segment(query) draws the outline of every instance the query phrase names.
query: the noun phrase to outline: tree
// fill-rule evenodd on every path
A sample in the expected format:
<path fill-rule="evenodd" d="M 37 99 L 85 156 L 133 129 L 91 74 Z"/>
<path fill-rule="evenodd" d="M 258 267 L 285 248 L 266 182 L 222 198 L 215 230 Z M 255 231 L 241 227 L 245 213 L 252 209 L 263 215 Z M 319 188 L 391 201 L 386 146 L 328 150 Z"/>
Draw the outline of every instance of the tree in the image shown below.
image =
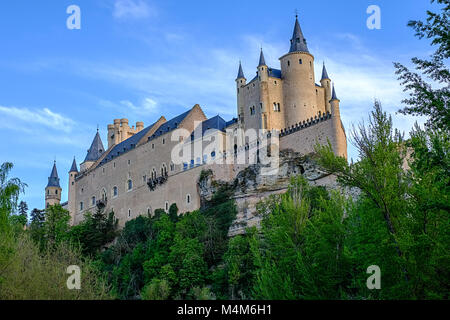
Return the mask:
<path fill-rule="evenodd" d="M 352 133 L 352 142 L 358 150 L 360 159 L 357 163 L 348 164 L 346 159 L 335 155 L 330 144 L 323 146 L 317 145 L 315 149 L 319 156 L 318 161 L 327 172 L 336 175 L 340 183 L 347 187 L 355 187 L 361 190 L 373 203 L 380 211 L 395 244 L 397 241 L 399 220 L 404 217 L 406 204 L 405 200 L 407 184 L 403 167 L 406 154 L 406 147 L 401 134 L 392 126 L 392 118 L 383 111 L 380 103 L 375 101 L 374 110 L 370 114 L 368 127 L 363 123 L 359 125 L 358 131 L 354 126 Z M 403 256 L 400 246 L 396 245 L 399 256 Z M 407 280 L 406 269 L 404 274 Z"/>
<path fill-rule="evenodd" d="M 36 208 L 32 210 L 30 215 L 31 217 L 30 227 L 29 227 L 31 239 L 37 244 L 39 244 L 41 249 L 43 249 L 44 241 L 44 230 L 43 228 L 45 220 L 45 210 L 40 210 Z"/>
<path fill-rule="evenodd" d="M 170 206 L 169 211 L 169 213 L 168 213 L 171 220 L 175 223 L 178 221 L 178 211 L 179 211 L 177 206 L 176 203 L 174 203 Z"/>
<path fill-rule="evenodd" d="M 98 208 L 93 216 L 90 212 L 86 212 L 84 221 L 78 225 L 71 228 L 69 236 L 71 240 L 81 244 L 83 254 L 93 256 L 101 250 L 107 244 L 114 240 L 117 235 L 118 219 L 115 218 L 113 210 L 108 214 L 104 213 L 104 208 Z"/>
<path fill-rule="evenodd" d="M 8 176 L 11 171 L 13 167 L 12 163 L 5 162 L 1 165 L 0 170 L 0 234 L 3 234 L 7 232 L 9 228 L 9 219 L 10 215 L 14 212 L 17 206 L 18 198 L 21 192 L 24 192 L 26 185 L 17 178 L 8 179 Z"/>
<path fill-rule="evenodd" d="M 402 102 L 407 105 L 400 112 L 404 114 L 419 115 L 427 116 L 429 119 L 427 123 L 428 127 L 440 128 L 448 130 L 450 122 L 450 109 L 448 104 L 450 100 L 450 72 L 444 61 L 450 57 L 450 23 L 449 19 L 450 9 L 450 0 L 431 0 L 432 3 L 436 2 L 443 5 L 441 9 L 441 13 L 427 12 L 428 17 L 426 22 L 418 21 L 409 21 L 408 26 L 414 29 L 417 37 L 432 39 L 431 44 L 439 47 L 431 56 L 431 60 L 420 59 L 416 57 L 411 59 L 416 69 L 434 81 L 442 84 L 442 88 L 433 89 L 432 85 L 426 82 L 418 72 L 411 71 L 406 67 L 400 63 L 393 63 L 396 69 L 405 91 L 409 92 L 410 97 Z"/>
<path fill-rule="evenodd" d="M 349 283 L 347 255 L 344 248 L 346 228 L 343 220 L 346 202 L 340 195 L 327 196 L 320 201 L 321 205 L 311 212 L 311 199 L 321 191 L 312 191 L 315 187 L 310 186 L 302 176 L 292 179 L 287 193 L 268 199 L 258 207 L 263 218 L 261 232 L 256 242 L 251 242 L 250 249 L 254 258 L 253 263 L 256 267 L 254 274 L 253 298 L 260 299 L 338 299 L 342 297 L 341 292 Z M 231 269 L 230 275 L 240 275 L 237 267 Z"/>
<path fill-rule="evenodd" d="M 56 204 L 48 207 L 45 211 L 45 220 L 43 226 L 43 237 L 44 245 L 47 250 L 52 250 L 56 248 L 59 244 L 68 239 L 70 215 L 68 211 L 62 208 L 62 205 Z"/>
<path fill-rule="evenodd" d="M 22 201 L 19 203 L 18 210 L 18 214 L 24 217 L 25 217 L 26 221 L 28 218 L 28 206 L 26 202 Z"/>

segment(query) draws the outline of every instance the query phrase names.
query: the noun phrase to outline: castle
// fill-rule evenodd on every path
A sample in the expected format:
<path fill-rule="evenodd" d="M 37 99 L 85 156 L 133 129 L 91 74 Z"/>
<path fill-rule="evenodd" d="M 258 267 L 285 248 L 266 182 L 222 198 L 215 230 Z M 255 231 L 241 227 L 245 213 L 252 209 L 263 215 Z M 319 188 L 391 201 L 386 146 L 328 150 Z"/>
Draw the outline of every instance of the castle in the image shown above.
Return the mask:
<path fill-rule="evenodd" d="M 86 212 L 93 212 L 100 206 L 109 211 L 113 210 L 122 227 L 129 220 L 144 214 L 152 214 L 155 209 L 161 208 L 167 211 L 174 202 L 182 213 L 199 209 L 202 201 L 198 182 L 202 171 L 211 169 L 215 180 L 232 181 L 241 172 L 256 162 L 260 162 L 261 150 L 271 162 L 285 149 L 303 155 L 312 153 L 316 143 L 324 144 L 330 142 L 335 153 L 346 158 L 347 154 L 346 134 L 340 117 L 340 103 L 324 64 L 320 85 L 315 82 L 314 57 L 309 51 L 297 17 L 288 52 L 280 58 L 280 70 L 267 66 L 262 48 L 256 75 L 248 82 L 240 62 L 236 82 L 237 106 L 237 118 L 227 122 L 219 116 L 208 119 L 198 104 L 169 121 L 163 116 L 146 128 L 142 121 L 131 127 L 127 119 L 117 119 L 108 126 L 108 143 L 105 149 L 98 130 L 79 171 L 75 159 L 69 172 L 68 202 L 61 205 L 70 212 L 72 224 L 76 225 L 82 221 Z M 286 180 L 279 171 L 263 181 L 265 192 L 258 195 L 243 193 L 239 196 L 239 206 L 247 217 L 256 201 L 272 193 L 281 192 L 283 188 L 270 188 L 271 181 Z M 46 206 L 60 203 L 62 192 L 55 163 L 49 179 L 45 194 Z M 266 137 L 270 140 L 261 149 L 262 139 Z M 318 179 L 318 183 L 327 184 L 325 177 Z"/>

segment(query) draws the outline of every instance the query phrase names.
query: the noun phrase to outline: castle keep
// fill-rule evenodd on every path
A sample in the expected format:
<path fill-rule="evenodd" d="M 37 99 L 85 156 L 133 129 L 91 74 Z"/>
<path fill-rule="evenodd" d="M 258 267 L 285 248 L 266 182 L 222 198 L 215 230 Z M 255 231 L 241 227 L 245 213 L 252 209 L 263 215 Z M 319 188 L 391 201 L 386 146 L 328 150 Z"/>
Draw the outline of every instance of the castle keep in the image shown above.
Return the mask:
<path fill-rule="evenodd" d="M 100 205 L 108 211 L 113 210 L 122 227 L 128 220 L 144 214 L 152 214 L 155 209 L 161 208 L 167 211 L 174 202 L 182 213 L 192 211 L 200 207 L 205 190 L 198 182 L 202 171 L 209 170 L 215 180 L 230 182 L 241 177 L 240 173 L 254 165 L 250 160 L 254 158 L 259 163 L 261 144 L 269 159 L 279 154 L 282 160 L 276 163 L 282 167 L 272 175 L 259 179 L 255 185 L 265 186 L 237 194 L 236 198 L 241 218 L 251 219 L 255 203 L 266 195 L 284 191 L 289 174 L 303 173 L 305 169 L 291 166 L 283 156 L 287 154 L 306 155 L 312 153 L 316 143 L 325 144 L 329 141 L 336 154 L 347 157 L 347 147 L 345 131 L 340 118 L 340 104 L 324 64 L 319 86 L 316 82 L 314 72 L 314 56 L 310 53 L 297 18 L 288 52 L 280 58 L 280 69 L 267 66 L 262 49 L 255 76 L 248 82 L 240 63 L 236 80 L 237 108 L 237 118 L 227 122 L 219 116 L 208 119 L 198 104 L 169 121 L 163 116 L 146 128 L 141 121 L 130 127 L 127 119 L 117 119 L 108 126 L 107 149 L 103 144 L 98 130 L 84 160 L 78 169 L 75 159 L 69 172 L 68 201 L 62 205 L 70 212 L 72 223 L 76 225 L 82 221 L 86 212 L 94 212 Z M 45 194 L 46 206 L 61 202 L 61 190 L 55 164 Z M 262 144 L 260 136 L 277 138 L 277 143 Z M 328 184 L 331 178 L 319 175 L 314 181 L 319 184 Z M 260 134 L 247 135 L 252 130 Z M 251 150 L 257 150 L 252 156 Z"/>

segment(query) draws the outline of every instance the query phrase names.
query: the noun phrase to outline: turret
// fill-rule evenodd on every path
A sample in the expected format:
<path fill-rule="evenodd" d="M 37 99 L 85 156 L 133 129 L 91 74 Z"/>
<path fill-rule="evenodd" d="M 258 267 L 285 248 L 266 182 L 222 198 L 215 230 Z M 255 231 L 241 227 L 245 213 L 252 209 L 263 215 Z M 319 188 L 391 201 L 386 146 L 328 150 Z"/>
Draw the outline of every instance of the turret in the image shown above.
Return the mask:
<path fill-rule="evenodd" d="M 74 218 L 76 214 L 76 182 L 75 178 L 78 173 L 77 162 L 76 164 L 75 156 L 71 167 L 69 171 L 68 195 L 68 209 L 70 214 L 71 220 L 71 224 L 72 226 L 74 222 Z"/>
<path fill-rule="evenodd" d="M 325 99 L 325 106 L 326 112 L 331 112 L 331 109 L 330 102 L 332 94 L 331 89 L 331 81 L 328 75 L 325 65 L 325 63 L 323 63 L 323 67 L 321 81 L 320 80 L 321 85 L 324 89 Z"/>
<path fill-rule="evenodd" d="M 286 126 L 288 127 L 317 115 L 319 110 L 315 93 L 314 64 L 314 56 L 310 54 L 297 17 L 296 18 L 292 39 L 290 41 L 290 48 L 289 52 L 280 58 L 281 64 L 281 72 L 283 76 L 283 84 L 284 106 L 280 106 L 285 109 L 285 116 Z"/>
<path fill-rule="evenodd" d="M 136 122 L 136 133 L 137 133 L 143 130 L 144 128 L 144 122 Z"/>
<path fill-rule="evenodd" d="M 246 79 L 244 75 L 242 67 L 241 62 L 239 62 L 239 66 L 238 73 L 236 80 L 237 94 L 237 111 L 239 122 L 242 123 L 244 119 L 243 120 L 244 115 L 243 104 L 243 95 L 241 91 L 242 87 L 246 85 Z"/>
<path fill-rule="evenodd" d="M 102 155 L 105 151 L 98 129 L 97 128 L 97 132 L 91 145 L 87 153 L 87 155 L 84 161 L 80 167 L 82 172 L 83 171 L 88 170 Z"/>
<path fill-rule="evenodd" d="M 340 101 L 337 97 L 335 89 L 333 84 L 332 95 L 331 100 L 330 100 L 332 120 L 333 135 L 334 136 L 330 138 L 334 139 L 333 145 L 334 151 L 336 155 L 341 156 L 347 158 L 347 144 L 345 131 L 340 117 Z"/>
<path fill-rule="evenodd" d="M 258 76 L 260 81 L 267 81 L 268 78 L 267 65 L 265 61 L 265 59 L 262 48 L 261 49 L 259 63 L 257 68 L 258 70 Z"/>
<path fill-rule="evenodd" d="M 54 165 L 50 176 L 48 179 L 48 183 L 45 189 L 45 208 L 49 208 L 48 207 L 56 204 L 60 204 L 62 188 L 60 186 L 60 179 L 59 179 L 55 160 Z"/>

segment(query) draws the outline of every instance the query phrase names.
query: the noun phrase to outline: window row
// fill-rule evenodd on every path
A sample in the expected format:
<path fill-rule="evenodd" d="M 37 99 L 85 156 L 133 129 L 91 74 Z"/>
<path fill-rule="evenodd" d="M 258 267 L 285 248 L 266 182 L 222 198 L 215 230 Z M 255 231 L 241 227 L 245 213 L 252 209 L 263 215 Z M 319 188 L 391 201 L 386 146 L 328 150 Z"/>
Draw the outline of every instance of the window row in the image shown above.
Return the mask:
<path fill-rule="evenodd" d="M 183 163 L 183 171 L 202 165 L 206 164 L 208 161 L 208 155 L 203 155 L 203 159 L 202 159 L 199 157 L 198 156 L 195 160 L 193 159 L 189 162 L 191 163 Z M 210 156 L 212 161 L 214 161 L 216 156 L 216 152 L 214 151 L 212 151 Z"/>

